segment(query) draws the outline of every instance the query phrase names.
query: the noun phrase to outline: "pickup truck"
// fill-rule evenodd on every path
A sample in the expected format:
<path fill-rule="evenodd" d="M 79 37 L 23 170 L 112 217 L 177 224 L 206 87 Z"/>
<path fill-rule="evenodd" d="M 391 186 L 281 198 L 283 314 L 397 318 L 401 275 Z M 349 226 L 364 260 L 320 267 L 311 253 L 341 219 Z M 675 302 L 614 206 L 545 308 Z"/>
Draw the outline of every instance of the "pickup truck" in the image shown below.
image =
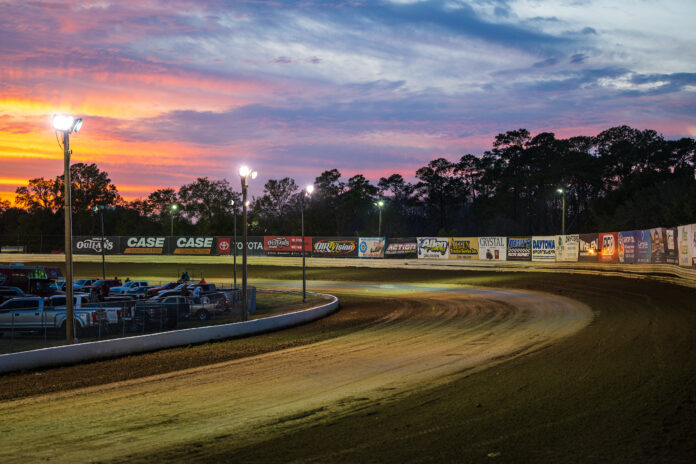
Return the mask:
<path fill-rule="evenodd" d="M 193 319 L 203 321 L 208 320 L 213 312 L 220 311 L 220 307 L 215 303 L 211 303 L 207 297 L 200 297 L 201 303 L 194 303 L 192 298 L 181 296 L 168 296 L 156 301 L 152 300 L 142 301 L 136 303 L 134 311 L 134 321 L 136 326 L 142 328 L 176 328 L 180 319 Z"/>
<path fill-rule="evenodd" d="M 92 299 L 97 300 L 103 300 L 109 293 L 110 288 L 120 286 L 122 285 L 121 281 L 117 279 L 107 279 L 105 280 L 98 280 L 91 285 L 87 285 L 81 288 L 82 292 L 90 293 L 92 295 Z"/>
<path fill-rule="evenodd" d="M 66 312 L 65 307 L 47 305 L 45 298 L 38 297 L 11 298 L 0 306 L 0 332 L 13 330 L 20 331 L 30 331 L 44 329 L 58 330 L 65 333 Z M 76 309 L 74 314 L 75 337 L 97 328 L 100 323 L 100 311 L 95 308 Z"/>
<path fill-rule="evenodd" d="M 91 309 L 99 310 L 101 314 L 100 319 L 102 323 L 111 324 L 118 324 L 121 320 L 123 313 L 123 305 L 116 302 L 106 303 L 94 303 L 90 302 L 90 295 L 86 293 L 77 293 L 73 295 L 74 306 L 74 310 Z M 65 310 L 66 303 L 66 299 L 64 295 L 56 295 L 46 299 L 46 305 L 58 309 Z"/>
<path fill-rule="evenodd" d="M 140 297 L 141 294 L 143 298 L 144 297 L 149 286 L 148 281 L 130 281 L 125 283 L 121 286 L 111 287 L 108 292 L 108 296 L 114 296 L 130 294 Z"/>

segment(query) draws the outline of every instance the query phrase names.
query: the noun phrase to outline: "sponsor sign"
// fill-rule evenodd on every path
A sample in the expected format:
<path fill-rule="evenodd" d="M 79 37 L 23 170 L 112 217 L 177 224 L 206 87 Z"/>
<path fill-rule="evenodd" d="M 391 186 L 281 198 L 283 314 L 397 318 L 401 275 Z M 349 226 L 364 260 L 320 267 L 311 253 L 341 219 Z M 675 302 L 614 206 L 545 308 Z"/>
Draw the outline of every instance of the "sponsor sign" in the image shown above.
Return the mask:
<path fill-rule="evenodd" d="M 448 259 L 450 254 L 449 241 L 448 237 L 417 237 L 417 246 L 418 258 L 425 258 Z"/>
<path fill-rule="evenodd" d="M 599 242 L 599 235 L 595 233 L 588 234 L 579 234 L 579 246 L 578 261 L 585 262 L 597 262 L 598 258 Z"/>
<path fill-rule="evenodd" d="M 334 257 L 338 258 L 351 257 L 358 257 L 358 239 L 354 237 L 313 237 L 312 256 L 317 257 Z"/>
<path fill-rule="evenodd" d="M 385 237 L 359 237 L 359 257 L 364 258 L 384 258 L 385 241 L 386 241 Z"/>
<path fill-rule="evenodd" d="M 677 232 L 677 228 L 665 228 L 664 231 L 665 255 L 665 262 L 668 264 L 678 264 L 678 251 Z"/>
<path fill-rule="evenodd" d="M 626 232 L 620 232 L 617 234 L 618 250 L 618 262 L 628 264 L 636 262 L 637 250 L 635 232 L 633 231 Z"/>
<path fill-rule="evenodd" d="M 665 256 L 666 249 L 664 228 L 653 228 L 649 230 L 650 234 L 651 248 L 652 256 L 651 263 L 666 263 L 666 254 Z"/>
<path fill-rule="evenodd" d="M 507 244 L 507 261 L 530 261 L 532 258 L 532 237 L 508 237 Z"/>
<path fill-rule="evenodd" d="M 696 265 L 696 224 L 678 226 L 678 258 L 680 266 L 690 267 Z"/>
<path fill-rule="evenodd" d="M 598 260 L 599 262 L 608 263 L 616 263 L 618 260 L 618 254 L 617 233 L 600 233 L 598 236 L 600 246 Z"/>
<path fill-rule="evenodd" d="M 264 237 L 260 236 L 247 236 L 247 256 L 265 256 L 264 245 Z M 243 240 L 238 236 L 237 238 L 237 242 L 231 241 L 231 245 L 234 249 L 235 245 L 237 249 L 237 256 L 243 255 L 244 244 Z"/>
<path fill-rule="evenodd" d="M 172 237 L 170 240 L 170 249 L 172 250 L 172 254 L 181 255 L 212 255 L 216 250 L 216 239 L 213 237 Z"/>
<path fill-rule="evenodd" d="M 572 235 L 556 235 L 556 261 L 563 262 L 578 262 L 579 242 L 579 234 L 574 234 Z"/>
<path fill-rule="evenodd" d="M 479 260 L 479 248 L 478 237 L 449 237 L 450 250 L 449 259 Z"/>
<path fill-rule="evenodd" d="M 412 259 L 417 258 L 417 238 L 388 238 L 386 244 L 386 248 L 384 253 L 384 257 L 387 258 Z"/>
<path fill-rule="evenodd" d="M 167 237 L 143 236 L 125 236 L 120 239 L 121 250 L 123 254 L 164 254 L 167 249 Z"/>
<path fill-rule="evenodd" d="M 77 236 L 73 238 L 73 253 L 78 254 L 102 254 L 102 236 Z M 120 252 L 119 245 L 119 237 L 115 236 L 105 236 L 103 241 L 104 245 L 104 254 L 115 254 Z"/>
<path fill-rule="evenodd" d="M 634 232 L 634 236 L 636 251 L 636 255 L 635 262 L 647 264 L 651 263 L 652 255 L 651 243 L 650 230 L 639 230 Z"/>
<path fill-rule="evenodd" d="M 479 256 L 479 260 L 492 261 L 505 261 L 506 257 L 507 243 L 507 237 L 478 237 Z"/>
<path fill-rule="evenodd" d="M 552 262 L 556 260 L 555 242 L 555 236 L 534 236 L 532 239 L 532 261 L 539 261 Z"/>
<path fill-rule="evenodd" d="M 228 255 L 232 253 L 232 248 L 231 239 L 228 237 L 217 237 L 217 255 Z"/>
<path fill-rule="evenodd" d="M 302 252 L 302 236 L 264 236 L 264 249 L 267 256 L 301 256 Z M 305 250 L 308 255 L 312 249 L 312 237 L 305 236 Z"/>

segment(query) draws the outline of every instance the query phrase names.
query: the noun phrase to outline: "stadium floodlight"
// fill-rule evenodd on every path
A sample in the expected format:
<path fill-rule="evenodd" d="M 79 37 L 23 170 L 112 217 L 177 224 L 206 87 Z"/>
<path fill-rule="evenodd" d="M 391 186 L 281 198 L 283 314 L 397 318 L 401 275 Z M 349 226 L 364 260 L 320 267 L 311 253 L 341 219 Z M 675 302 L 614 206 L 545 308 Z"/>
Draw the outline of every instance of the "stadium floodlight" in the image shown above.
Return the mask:
<path fill-rule="evenodd" d="M 311 185 L 311 184 L 306 187 L 306 193 L 311 196 L 314 190 L 314 185 Z"/>
<path fill-rule="evenodd" d="M 170 236 L 174 236 L 173 235 L 174 215 L 178 209 L 178 204 L 174 203 L 170 205 L 170 212 L 171 210 L 170 217 Z"/>
<path fill-rule="evenodd" d="M 69 137 L 70 133 L 79 131 L 82 126 L 82 119 L 68 115 L 54 114 L 51 121 L 53 129 L 62 133 L 63 137 L 64 165 L 64 208 L 65 240 L 64 244 L 65 248 L 66 286 L 66 343 L 71 344 L 75 343 L 74 320 L 73 283 L 72 231 L 72 211 L 71 188 L 70 157 L 71 154 Z"/>
<path fill-rule="evenodd" d="M 382 213 L 382 209 L 384 205 L 384 200 L 380 200 L 374 203 L 379 209 L 379 220 L 378 233 L 378 237 L 381 236 Z"/>
<path fill-rule="evenodd" d="M 250 176 L 254 180 L 258 175 L 257 171 L 252 171 L 247 165 L 242 165 L 239 170 L 240 178 L 241 176 L 242 194 L 243 233 L 243 248 L 242 291 L 243 321 L 248 320 L 247 282 L 247 211 L 249 204 L 247 198 L 248 180 Z"/>
<path fill-rule="evenodd" d="M 565 189 L 563 188 L 558 188 L 556 191 L 557 193 L 562 195 L 562 235 L 565 235 Z"/>

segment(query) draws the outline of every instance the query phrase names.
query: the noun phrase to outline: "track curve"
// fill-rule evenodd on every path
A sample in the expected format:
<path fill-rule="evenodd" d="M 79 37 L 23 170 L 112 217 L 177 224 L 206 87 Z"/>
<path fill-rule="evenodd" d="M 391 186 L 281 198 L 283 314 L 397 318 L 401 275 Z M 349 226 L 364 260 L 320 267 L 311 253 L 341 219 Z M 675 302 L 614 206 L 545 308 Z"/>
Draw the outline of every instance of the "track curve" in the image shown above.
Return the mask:
<path fill-rule="evenodd" d="M 493 364 L 543 348 L 581 329 L 592 320 L 592 312 L 587 306 L 563 297 L 525 291 L 440 288 L 426 291 L 418 287 L 360 285 L 363 290 L 392 298 L 394 304 L 385 304 L 384 316 L 361 330 L 314 344 L 222 363 L 128 381 L 107 384 L 60 393 L 47 394 L 0 403 L 0 414 L 3 418 L 1 441 L 12 444 L 0 451 L 3 462 L 23 462 L 47 459 L 68 462 L 80 462 L 90 460 L 128 460 L 131 453 L 157 452 L 182 441 L 218 439 L 243 436 L 245 445 L 277 435 L 323 417 L 334 417 L 353 412 L 371 403 L 389 401 L 417 387 L 446 381 L 453 374 L 483 369 Z M 326 290 L 346 285 L 322 283 L 321 287 Z"/>

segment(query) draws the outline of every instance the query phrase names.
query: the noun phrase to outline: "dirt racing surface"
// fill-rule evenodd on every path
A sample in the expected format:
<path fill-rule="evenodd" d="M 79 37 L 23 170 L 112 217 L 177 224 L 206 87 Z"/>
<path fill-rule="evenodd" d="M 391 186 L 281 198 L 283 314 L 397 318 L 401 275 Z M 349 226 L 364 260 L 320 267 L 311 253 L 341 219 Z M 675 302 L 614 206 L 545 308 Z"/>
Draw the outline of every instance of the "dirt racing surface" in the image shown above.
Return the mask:
<path fill-rule="evenodd" d="M 693 358 L 696 321 L 693 290 L 646 282 L 560 276 L 456 275 L 431 273 L 418 277 L 403 275 L 399 282 L 389 285 L 360 282 L 314 283 L 322 289 L 340 295 L 344 306 L 340 312 L 314 324 L 256 338 L 229 341 L 35 373 L 16 374 L 0 378 L 4 399 L 0 404 L 0 459 L 4 462 L 54 461 L 59 462 L 218 462 L 222 461 L 277 462 L 560 462 L 663 460 L 688 462 L 694 455 L 696 371 Z M 507 287 L 508 291 L 464 288 L 462 282 Z M 544 289 L 547 293 L 529 292 L 519 288 Z M 429 279 L 447 283 L 415 284 Z M 329 270 L 316 277 L 331 278 Z"/>

